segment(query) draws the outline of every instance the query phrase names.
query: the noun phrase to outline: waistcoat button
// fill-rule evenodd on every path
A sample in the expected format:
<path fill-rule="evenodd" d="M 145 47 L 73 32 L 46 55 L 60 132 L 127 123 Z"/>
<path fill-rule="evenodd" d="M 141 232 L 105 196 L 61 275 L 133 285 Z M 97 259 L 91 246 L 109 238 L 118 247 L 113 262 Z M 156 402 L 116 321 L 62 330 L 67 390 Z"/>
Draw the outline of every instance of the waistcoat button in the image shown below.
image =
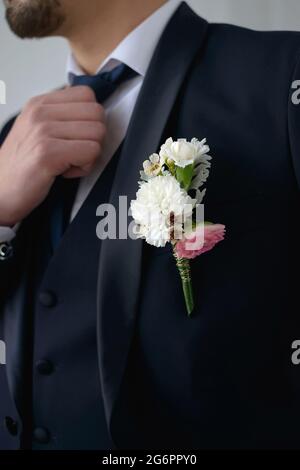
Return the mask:
<path fill-rule="evenodd" d="M 54 370 L 54 366 L 52 362 L 48 360 L 39 360 L 36 364 L 36 368 L 39 373 L 43 375 L 50 375 Z"/>
<path fill-rule="evenodd" d="M 49 291 L 44 291 L 39 294 L 39 301 L 43 307 L 52 308 L 57 304 L 57 299 L 55 294 L 53 292 Z"/>
<path fill-rule="evenodd" d="M 49 431 L 45 428 L 39 427 L 41 428 L 36 428 L 33 433 L 33 437 L 36 442 L 42 444 L 46 444 L 50 442 L 51 437 Z"/>
<path fill-rule="evenodd" d="M 7 430 L 11 436 L 17 436 L 18 434 L 18 423 L 15 421 L 10 417 L 5 417 L 4 422 Z"/>

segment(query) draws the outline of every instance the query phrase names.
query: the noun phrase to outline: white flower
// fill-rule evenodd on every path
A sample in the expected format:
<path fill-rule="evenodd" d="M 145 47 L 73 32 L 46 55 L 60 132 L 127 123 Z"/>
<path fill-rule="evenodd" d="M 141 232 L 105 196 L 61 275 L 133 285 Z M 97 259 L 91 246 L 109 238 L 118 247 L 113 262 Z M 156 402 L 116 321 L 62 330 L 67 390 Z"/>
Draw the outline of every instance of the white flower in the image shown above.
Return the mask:
<path fill-rule="evenodd" d="M 160 152 L 160 157 L 166 161 L 170 160 L 174 162 L 178 167 L 184 168 L 189 165 L 193 164 L 197 164 L 201 158 L 208 153 L 210 149 L 206 143 L 206 138 L 200 141 L 194 137 L 190 143 L 187 139 L 179 139 L 175 141 L 170 137 L 162 146 Z"/>
<path fill-rule="evenodd" d="M 149 158 L 149 160 L 146 160 L 143 164 L 144 171 L 141 171 L 141 178 L 146 181 L 147 181 L 151 178 L 157 176 L 161 173 L 163 165 L 164 165 L 164 160 L 160 158 L 160 156 L 159 155 L 154 153 Z"/>
<path fill-rule="evenodd" d="M 190 188 L 190 189 L 194 189 L 197 190 L 202 187 L 209 177 L 211 164 L 208 160 L 203 160 L 195 166 L 194 170 L 194 174 Z M 211 159 L 211 157 L 208 158 Z"/>
<path fill-rule="evenodd" d="M 195 161 L 194 175 L 190 189 L 194 189 L 197 190 L 202 187 L 209 177 L 212 157 L 208 154 L 209 148 L 206 144 L 206 139 L 205 139 L 195 145 L 199 145 L 199 154 Z"/>
<path fill-rule="evenodd" d="M 137 194 L 137 199 L 131 202 L 131 212 L 136 224 L 138 227 L 138 237 L 145 238 L 148 243 L 157 247 L 162 247 L 171 240 L 174 230 L 178 231 L 186 220 L 191 217 L 196 201 L 189 196 L 186 191 L 182 189 L 176 179 L 170 175 L 163 176 L 159 175 L 151 179 L 146 183 L 142 184 Z"/>
<path fill-rule="evenodd" d="M 205 189 L 202 191 L 199 190 L 201 189 L 196 189 L 196 194 L 195 196 L 198 206 L 200 203 L 201 205 L 206 194 L 206 189 Z"/>

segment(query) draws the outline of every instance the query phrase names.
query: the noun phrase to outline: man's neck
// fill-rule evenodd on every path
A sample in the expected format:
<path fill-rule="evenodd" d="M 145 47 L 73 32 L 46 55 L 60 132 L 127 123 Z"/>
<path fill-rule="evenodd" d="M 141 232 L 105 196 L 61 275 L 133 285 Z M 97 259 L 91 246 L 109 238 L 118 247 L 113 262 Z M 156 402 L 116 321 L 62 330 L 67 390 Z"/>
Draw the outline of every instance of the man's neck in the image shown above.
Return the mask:
<path fill-rule="evenodd" d="M 66 36 L 70 44 L 73 54 L 81 68 L 88 74 L 94 74 L 98 68 L 100 63 L 108 56 L 127 35 L 166 2 L 166 0 L 121 0 L 119 1 L 107 1 L 101 9 L 97 8 L 96 3 L 94 8 L 81 12 L 81 18 L 77 18 L 80 28 L 72 27 Z"/>

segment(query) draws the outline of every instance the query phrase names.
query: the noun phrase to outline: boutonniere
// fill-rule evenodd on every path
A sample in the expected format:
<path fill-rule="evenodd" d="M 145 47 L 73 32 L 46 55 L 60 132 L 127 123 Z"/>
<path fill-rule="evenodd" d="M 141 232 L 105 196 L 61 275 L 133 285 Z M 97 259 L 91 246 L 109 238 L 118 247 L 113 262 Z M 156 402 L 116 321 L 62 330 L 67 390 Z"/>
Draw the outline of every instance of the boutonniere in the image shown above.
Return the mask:
<path fill-rule="evenodd" d="M 135 223 L 135 236 L 145 239 L 147 243 L 156 247 L 164 247 L 167 243 L 171 243 L 174 256 L 182 282 L 183 291 L 188 315 L 192 314 L 194 306 L 190 261 L 213 248 L 216 244 L 224 239 L 225 233 L 225 226 L 206 222 L 199 220 L 197 210 L 202 204 L 206 191 L 203 187 L 209 176 L 212 158 L 209 154 L 210 149 L 205 140 L 200 141 L 195 138 L 190 141 L 183 139 L 175 141 L 170 137 L 161 148 L 159 154 L 153 154 L 144 163 L 136 199 L 131 202 L 131 213 Z"/>

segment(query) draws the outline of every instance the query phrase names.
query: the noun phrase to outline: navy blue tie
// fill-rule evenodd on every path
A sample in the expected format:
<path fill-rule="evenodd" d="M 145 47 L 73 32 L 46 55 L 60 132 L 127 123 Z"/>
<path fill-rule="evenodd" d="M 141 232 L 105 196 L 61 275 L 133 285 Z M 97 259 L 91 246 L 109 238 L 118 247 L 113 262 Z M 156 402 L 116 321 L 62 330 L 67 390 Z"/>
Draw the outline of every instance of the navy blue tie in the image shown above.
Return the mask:
<path fill-rule="evenodd" d="M 72 205 L 78 185 L 78 180 L 68 180 L 58 177 L 50 199 L 50 230 L 52 251 L 54 252 L 60 242 L 65 230 L 68 225 L 70 213 Z M 71 86 L 78 86 L 83 85 L 91 87 L 95 93 L 97 100 L 100 104 L 109 98 L 117 89 L 124 82 L 137 76 L 137 73 L 124 64 L 120 64 L 109 72 L 104 72 L 94 76 L 85 75 L 79 76 L 72 76 L 71 81 Z"/>
<path fill-rule="evenodd" d="M 104 72 L 100 74 L 93 76 L 88 75 L 78 76 L 72 76 L 71 81 L 71 86 L 78 86 L 83 85 L 88 86 L 94 90 L 98 102 L 102 103 L 111 96 L 122 83 L 135 77 L 138 74 L 130 68 L 126 64 L 121 64 L 109 72 Z"/>

